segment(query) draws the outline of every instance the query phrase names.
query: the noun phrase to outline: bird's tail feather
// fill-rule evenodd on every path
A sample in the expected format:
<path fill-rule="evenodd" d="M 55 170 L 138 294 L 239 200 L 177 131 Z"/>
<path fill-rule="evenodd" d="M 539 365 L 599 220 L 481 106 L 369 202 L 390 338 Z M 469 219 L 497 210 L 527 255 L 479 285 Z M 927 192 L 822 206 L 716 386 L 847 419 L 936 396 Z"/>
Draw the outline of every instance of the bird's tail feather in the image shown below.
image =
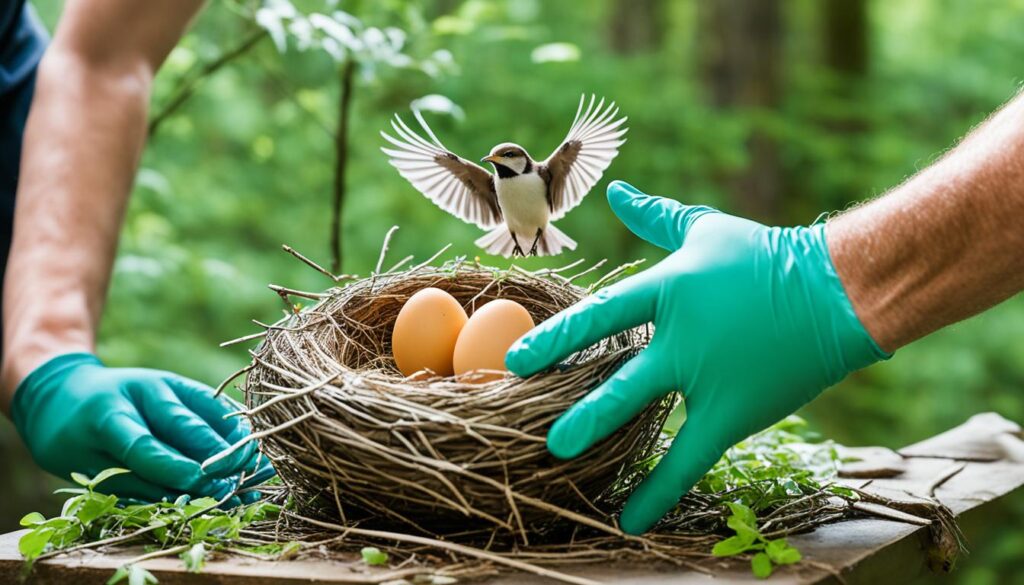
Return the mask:
<path fill-rule="evenodd" d="M 515 245 L 509 230 L 505 225 L 499 225 L 480 238 L 475 241 L 475 245 L 483 249 L 489 254 L 511 258 Z M 537 256 L 553 256 L 561 253 L 566 249 L 575 250 L 577 243 L 552 224 L 548 224 L 537 244 Z M 520 238 L 520 243 L 525 253 L 529 253 L 533 238 Z"/>
<path fill-rule="evenodd" d="M 508 228 L 504 225 L 499 225 L 475 241 L 475 245 L 483 249 L 489 254 L 506 257 L 511 257 L 515 244 Z"/>
<path fill-rule="evenodd" d="M 537 256 L 550 256 L 557 255 L 566 250 L 575 250 L 577 243 L 564 233 L 553 225 L 549 223 L 546 227 L 537 245 Z"/>

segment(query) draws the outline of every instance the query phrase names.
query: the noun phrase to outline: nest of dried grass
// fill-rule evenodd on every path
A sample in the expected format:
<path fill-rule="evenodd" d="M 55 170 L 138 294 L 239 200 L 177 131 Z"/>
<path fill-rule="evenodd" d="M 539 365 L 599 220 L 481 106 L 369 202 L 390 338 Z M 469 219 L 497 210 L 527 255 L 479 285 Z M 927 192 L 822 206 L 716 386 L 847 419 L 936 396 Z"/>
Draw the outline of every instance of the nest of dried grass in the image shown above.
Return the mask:
<path fill-rule="evenodd" d="M 436 536 L 483 529 L 514 536 L 522 542 L 565 521 L 600 525 L 586 514 L 597 510 L 610 488 L 635 461 L 651 456 L 671 403 L 655 404 L 585 455 L 567 462 L 554 459 L 545 448 L 545 431 L 562 412 L 609 376 L 649 341 L 645 328 L 623 332 L 574 355 L 554 369 L 523 379 L 511 375 L 487 384 L 467 384 L 451 378 L 405 379 L 391 358 L 390 340 L 395 318 L 406 299 L 425 287 L 443 288 L 463 304 L 468 314 L 491 299 L 502 298 L 520 302 L 539 322 L 581 300 L 588 292 L 557 271 L 500 270 L 460 259 L 438 267 L 425 263 L 406 270 L 392 269 L 316 295 L 276 287 L 281 296 L 304 295 L 318 302 L 268 327 L 262 343 L 256 348 L 244 385 L 249 418 L 262 441 L 262 449 L 298 500 L 345 523 L 361 519 Z"/>

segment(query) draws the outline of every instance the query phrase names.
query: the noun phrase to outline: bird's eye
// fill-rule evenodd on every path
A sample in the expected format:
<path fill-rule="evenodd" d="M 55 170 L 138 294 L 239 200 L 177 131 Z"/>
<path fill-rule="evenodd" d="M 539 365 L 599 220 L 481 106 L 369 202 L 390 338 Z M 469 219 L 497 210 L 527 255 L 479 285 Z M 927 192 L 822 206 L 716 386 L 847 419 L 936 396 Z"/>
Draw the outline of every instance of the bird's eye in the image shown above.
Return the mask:
<path fill-rule="evenodd" d="M 503 153 L 503 157 L 507 158 L 511 158 L 515 156 L 514 152 L 510 151 Z"/>

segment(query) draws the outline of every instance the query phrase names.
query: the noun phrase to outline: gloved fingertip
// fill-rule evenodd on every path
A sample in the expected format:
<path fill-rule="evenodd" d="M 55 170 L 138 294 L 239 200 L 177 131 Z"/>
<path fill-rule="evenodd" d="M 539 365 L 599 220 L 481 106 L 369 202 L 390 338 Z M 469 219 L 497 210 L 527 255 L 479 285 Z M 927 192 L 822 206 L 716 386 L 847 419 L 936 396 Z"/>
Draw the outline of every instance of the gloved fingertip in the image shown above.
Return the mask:
<path fill-rule="evenodd" d="M 261 496 L 260 492 L 256 491 L 251 491 L 240 494 L 239 498 L 240 497 L 243 504 L 247 505 L 252 504 L 260 500 Z"/>
<path fill-rule="evenodd" d="M 614 180 L 608 185 L 607 190 L 609 197 L 613 192 L 617 194 L 640 195 L 645 194 L 629 183 L 621 180 Z"/>
<path fill-rule="evenodd" d="M 679 496 L 671 494 L 662 486 L 652 484 L 649 476 L 628 498 L 620 517 L 620 526 L 625 533 L 633 535 L 641 535 L 649 530 L 678 502 Z"/>
<path fill-rule="evenodd" d="M 237 507 L 243 504 L 243 500 L 238 496 L 233 496 L 220 505 L 220 509 L 225 510 L 229 510 Z"/>
<path fill-rule="evenodd" d="M 619 519 L 620 528 L 627 534 L 636 536 L 640 536 L 652 527 L 656 520 L 651 520 L 646 512 L 642 510 L 637 510 L 638 506 L 632 506 L 627 503 Z"/>
<path fill-rule="evenodd" d="M 515 342 L 509 349 L 505 357 L 505 364 L 509 371 L 521 377 L 526 377 L 540 371 L 536 367 L 536 361 L 533 357 L 533 352 L 530 350 L 529 333 Z"/>
<path fill-rule="evenodd" d="M 552 426 L 547 435 L 547 448 L 552 455 L 559 459 L 565 460 L 575 458 L 585 451 L 590 445 L 589 437 L 592 436 L 589 428 L 588 417 L 574 407 L 560 417 Z"/>

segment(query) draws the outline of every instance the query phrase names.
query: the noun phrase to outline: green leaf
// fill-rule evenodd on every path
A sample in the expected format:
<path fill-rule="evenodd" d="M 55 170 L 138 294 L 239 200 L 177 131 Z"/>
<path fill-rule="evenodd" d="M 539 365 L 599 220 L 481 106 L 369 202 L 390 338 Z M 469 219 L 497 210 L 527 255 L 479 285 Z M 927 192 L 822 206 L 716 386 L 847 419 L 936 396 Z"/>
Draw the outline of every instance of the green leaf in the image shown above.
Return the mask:
<path fill-rule="evenodd" d="M 52 493 L 57 494 L 84 494 L 88 493 L 88 490 L 84 488 L 59 488 Z"/>
<path fill-rule="evenodd" d="M 88 485 L 88 487 L 93 488 L 110 478 L 122 474 L 131 473 L 130 469 L 120 468 L 109 468 L 102 471 L 96 476 L 91 481 Z"/>
<path fill-rule="evenodd" d="M 726 506 L 729 508 L 733 515 L 752 528 L 756 529 L 757 523 L 756 514 L 748 507 L 740 503 L 734 502 L 726 502 Z"/>
<path fill-rule="evenodd" d="M 194 545 L 189 549 L 180 555 L 184 562 L 187 571 L 194 573 L 200 573 L 205 563 L 206 551 L 204 544 L 200 542 Z"/>
<path fill-rule="evenodd" d="M 21 537 L 18 544 L 19 551 L 27 561 L 31 561 L 44 552 L 54 533 L 54 529 L 47 527 L 41 527 L 30 531 Z"/>
<path fill-rule="evenodd" d="M 112 495 L 104 495 L 95 493 L 91 493 L 83 497 L 84 499 L 80 507 L 78 507 L 74 514 L 83 524 L 87 524 L 107 514 L 115 508 L 118 500 L 116 496 Z"/>
<path fill-rule="evenodd" d="M 753 574 L 758 578 L 765 579 L 771 575 L 773 569 L 771 560 L 767 554 L 763 552 L 759 552 L 751 559 L 751 566 Z"/>
<path fill-rule="evenodd" d="M 128 585 L 149 585 L 158 583 L 157 578 L 148 571 L 140 566 L 132 564 L 128 566 Z"/>
<path fill-rule="evenodd" d="M 751 541 L 756 540 L 760 535 L 757 529 L 749 525 L 737 516 L 730 516 L 727 521 L 727 526 L 735 531 L 737 535 L 745 538 Z"/>
<path fill-rule="evenodd" d="M 777 539 L 768 542 L 765 548 L 765 552 L 775 564 L 784 565 L 797 563 L 802 559 L 802 555 L 796 548 L 789 545 L 785 539 Z"/>
<path fill-rule="evenodd" d="M 83 474 L 76 472 L 72 472 L 70 476 L 73 481 L 78 484 L 84 487 L 89 488 L 92 481 L 89 477 Z"/>
<path fill-rule="evenodd" d="M 36 512 L 32 512 L 22 517 L 20 521 L 20 525 L 25 527 L 33 526 L 46 521 L 45 517 L 40 513 Z"/>
<path fill-rule="evenodd" d="M 753 540 L 742 536 L 732 536 L 721 541 L 715 544 L 712 550 L 712 555 L 720 557 L 733 556 L 748 551 Z"/>
<path fill-rule="evenodd" d="M 106 585 L 115 585 L 128 577 L 128 569 L 125 565 L 117 568 L 113 575 L 110 577 L 106 583 Z"/>
<path fill-rule="evenodd" d="M 294 556 L 301 550 L 302 546 L 300 542 L 290 541 L 285 543 L 278 554 L 278 559 L 283 560 L 288 559 Z"/>
<path fill-rule="evenodd" d="M 361 554 L 364 562 L 369 565 L 374 566 L 380 566 L 388 564 L 388 554 L 375 547 L 365 547 L 361 549 Z"/>

